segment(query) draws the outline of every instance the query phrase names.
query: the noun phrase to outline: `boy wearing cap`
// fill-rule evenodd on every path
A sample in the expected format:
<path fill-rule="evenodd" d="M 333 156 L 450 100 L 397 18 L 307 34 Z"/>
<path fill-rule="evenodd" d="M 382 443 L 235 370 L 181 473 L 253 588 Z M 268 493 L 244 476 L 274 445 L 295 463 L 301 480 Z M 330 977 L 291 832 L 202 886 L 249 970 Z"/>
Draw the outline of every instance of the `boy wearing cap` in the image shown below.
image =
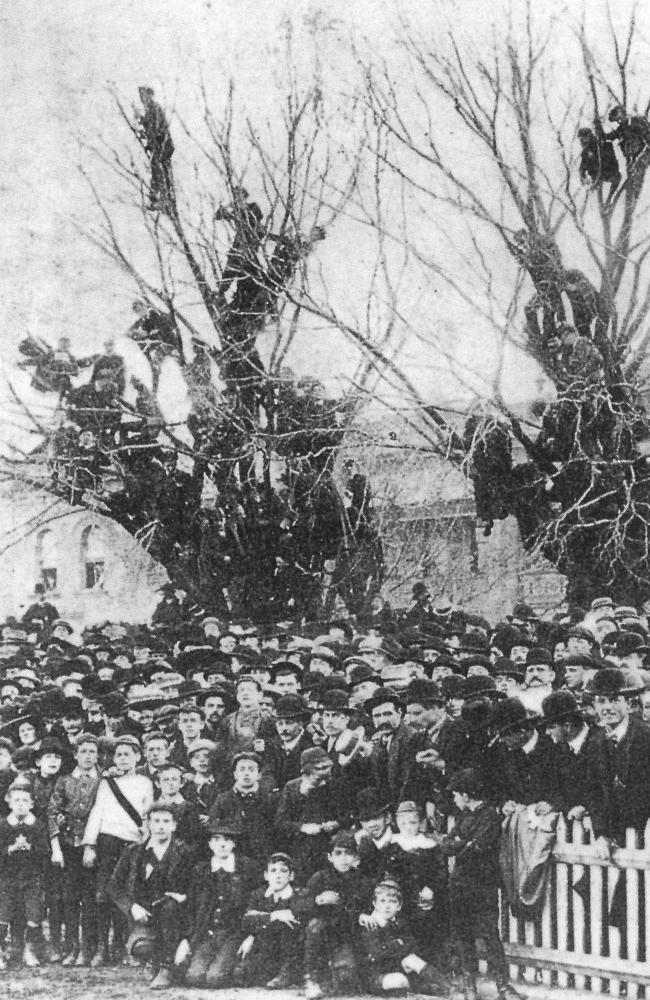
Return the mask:
<path fill-rule="evenodd" d="M 218 793 L 218 787 L 212 771 L 212 762 L 215 749 L 215 744 L 209 739 L 200 739 L 191 749 L 188 754 L 191 773 L 186 778 L 186 783 L 183 788 L 183 795 L 191 802 L 195 803 L 199 814 L 199 821 L 204 830 L 207 825 L 209 813 Z"/>
<path fill-rule="evenodd" d="M 386 877 L 375 887 L 372 911 L 359 917 L 360 931 L 360 953 L 365 956 L 368 990 L 374 993 L 396 995 L 404 994 L 412 990 L 418 993 L 441 995 L 447 994 L 449 984 L 441 973 L 417 954 L 417 946 L 408 924 L 401 915 L 402 895 L 398 882 Z"/>
<path fill-rule="evenodd" d="M 236 846 L 243 828 L 235 821 L 215 819 L 209 822 L 209 838 L 210 860 L 200 863 L 193 871 L 188 900 L 189 930 L 176 955 L 177 965 L 183 965 L 191 955 L 184 981 L 191 986 L 218 989 L 231 986 L 233 973 L 237 960 L 237 948 L 241 941 L 241 923 L 248 900 L 256 884 L 257 867 L 254 861 L 241 855 Z"/>
<path fill-rule="evenodd" d="M 325 864 L 330 836 L 349 820 L 349 809 L 345 792 L 340 783 L 331 778 L 332 761 L 321 748 L 312 748 L 304 751 L 301 756 L 301 777 L 287 783 L 281 793 L 276 816 L 277 831 L 294 860 L 296 875 L 302 884 Z"/>
<path fill-rule="evenodd" d="M 124 851 L 111 880 L 111 893 L 117 904 L 130 917 L 131 929 L 127 949 L 132 956 L 140 960 L 153 960 L 154 976 L 150 984 L 152 989 L 165 989 L 174 981 L 174 958 L 183 934 L 184 906 L 187 900 L 192 864 L 192 853 L 176 836 L 175 806 L 159 801 L 150 806 L 147 813 L 149 836 L 145 843 L 132 846 Z"/>
<path fill-rule="evenodd" d="M 94 967 L 102 967 L 108 961 L 108 943 L 111 924 L 114 928 L 114 949 L 119 949 L 123 942 L 124 922 L 107 897 L 107 888 L 117 862 L 124 848 L 130 844 L 139 843 L 142 838 L 144 818 L 153 801 L 153 785 L 148 777 L 135 773 L 140 757 L 140 744 L 132 735 L 122 735 L 114 743 L 113 759 L 116 775 L 110 774 L 103 778 L 98 788 L 96 799 L 88 818 L 83 840 L 84 846 L 83 865 L 90 868 L 96 865 L 97 877 L 97 909 L 98 949 L 90 964 Z"/>
<path fill-rule="evenodd" d="M 439 840 L 438 850 L 446 857 L 455 857 L 455 864 L 450 879 L 450 929 L 452 960 L 452 969 L 463 976 L 465 1000 L 476 1000 L 475 976 L 477 966 L 476 939 L 480 937 L 484 941 L 487 960 L 494 972 L 500 1000 L 515 1000 L 519 996 L 509 982 L 508 968 L 498 926 L 498 893 L 501 880 L 499 865 L 499 855 L 501 843 L 501 819 L 496 809 L 488 803 L 484 782 L 479 772 L 469 768 L 450 776 L 450 786 L 455 804 L 460 813 L 454 831 Z"/>
<path fill-rule="evenodd" d="M 250 897 L 242 922 L 242 931 L 246 936 L 238 951 L 239 962 L 234 972 L 234 984 L 244 986 L 258 986 L 266 984 L 267 989 L 283 989 L 291 986 L 297 981 L 303 947 L 303 931 L 300 918 L 302 902 L 293 886 L 294 868 L 291 858 L 285 853 L 274 853 L 268 860 L 264 876 L 266 887 L 254 890 Z"/>
<path fill-rule="evenodd" d="M 357 795 L 356 810 L 361 829 L 355 834 L 358 845 L 361 872 L 372 879 L 379 879 L 388 869 L 393 833 L 391 826 L 390 806 L 380 799 L 375 788 L 362 789 Z"/>
<path fill-rule="evenodd" d="M 39 820 L 46 822 L 49 804 L 62 764 L 62 751 L 60 743 L 51 736 L 45 736 L 41 741 L 36 753 L 35 760 L 36 770 L 32 779 L 33 813 Z M 58 962 L 61 958 L 61 935 L 63 916 L 63 884 L 60 867 L 54 864 L 51 858 L 45 862 L 43 876 L 43 887 L 49 934 L 49 962 Z"/>
<path fill-rule="evenodd" d="M 5 950 L 9 926 L 25 927 L 25 945 L 23 953 L 23 961 L 26 966 L 33 967 L 40 965 L 36 952 L 42 941 L 42 922 L 44 917 L 43 880 L 44 867 L 49 855 L 49 845 L 45 824 L 34 815 L 30 780 L 19 776 L 10 787 L 8 793 L 9 814 L 0 820 L 0 969 L 6 969 Z"/>
<path fill-rule="evenodd" d="M 334 992 L 342 994 L 355 993 L 357 985 L 357 961 L 354 947 L 359 917 L 371 900 L 372 882 L 359 872 L 358 848 L 352 831 L 340 831 L 333 836 L 328 857 L 328 866 L 313 875 L 307 884 L 305 892 L 305 915 L 308 920 L 305 933 L 305 1000 L 317 1000 L 324 995 L 321 985 L 331 965 Z"/>
<path fill-rule="evenodd" d="M 434 848 L 436 844 L 434 839 L 422 831 L 426 821 L 418 804 L 410 800 L 404 800 L 399 804 L 395 814 L 395 821 L 398 832 L 393 834 L 388 852 L 387 871 L 394 876 L 402 888 L 405 916 L 414 932 L 420 953 L 432 957 L 440 952 L 448 937 L 449 900 L 447 863 Z"/>
<path fill-rule="evenodd" d="M 65 925 L 63 966 L 88 966 L 97 946 L 94 870 L 83 867 L 83 836 L 87 820 L 95 800 L 100 779 L 97 766 L 98 740 L 93 734 L 81 733 L 76 739 L 75 755 L 76 766 L 72 773 L 57 778 L 47 809 L 48 832 L 52 850 L 51 863 L 63 870 L 63 901 Z M 81 948 L 79 939 L 81 929 Z"/>

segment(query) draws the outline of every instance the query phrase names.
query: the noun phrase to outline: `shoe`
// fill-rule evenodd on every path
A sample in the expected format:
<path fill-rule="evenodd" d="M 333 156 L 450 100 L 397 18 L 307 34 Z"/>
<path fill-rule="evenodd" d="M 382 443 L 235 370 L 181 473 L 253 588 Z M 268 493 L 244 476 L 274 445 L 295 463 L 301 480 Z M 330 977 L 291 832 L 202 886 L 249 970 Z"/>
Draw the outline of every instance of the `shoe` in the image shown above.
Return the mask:
<path fill-rule="evenodd" d="M 266 983 L 266 988 L 272 990 L 289 988 L 294 985 L 294 977 L 286 967 L 283 967 L 275 977 Z"/>
<path fill-rule="evenodd" d="M 150 984 L 150 988 L 154 990 L 166 989 L 172 986 L 174 981 L 172 973 L 170 969 L 162 967 Z"/>
<path fill-rule="evenodd" d="M 91 966 L 92 959 L 90 955 L 82 951 L 78 955 L 74 964 L 76 968 L 87 968 Z"/>
<path fill-rule="evenodd" d="M 91 968 L 99 968 L 105 966 L 108 962 L 108 953 L 106 947 L 100 947 L 91 960 L 90 965 Z"/>
<path fill-rule="evenodd" d="M 7 963 L 4 951 L 0 949 L 0 972 L 3 972 L 7 970 Z"/>
<path fill-rule="evenodd" d="M 50 964 L 55 964 L 61 962 L 62 958 L 61 952 L 57 949 L 53 949 L 48 951 L 47 960 Z"/>
<path fill-rule="evenodd" d="M 78 957 L 78 953 L 75 951 L 71 951 L 64 956 L 61 963 L 62 967 L 74 967 L 77 961 Z"/>
<path fill-rule="evenodd" d="M 28 968 L 35 968 L 40 967 L 41 964 L 35 952 L 31 943 L 27 942 L 24 947 L 22 958 L 23 964 Z"/>
<path fill-rule="evenodd" d="M 303 993 L 306 1000 L 320 1000 L 324 995 L 324 991 L 316 981 L 307 976 L 304 981 L 304 988 Z"/>

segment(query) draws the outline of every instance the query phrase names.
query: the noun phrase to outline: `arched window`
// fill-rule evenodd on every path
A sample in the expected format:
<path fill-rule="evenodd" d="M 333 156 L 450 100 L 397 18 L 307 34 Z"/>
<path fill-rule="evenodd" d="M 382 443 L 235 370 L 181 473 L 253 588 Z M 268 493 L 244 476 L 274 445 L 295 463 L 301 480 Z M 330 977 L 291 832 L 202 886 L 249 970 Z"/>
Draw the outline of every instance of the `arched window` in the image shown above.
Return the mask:
<path fill-rule="evenodd" d="M 97 525 L 92 525 L 84 530 L 82 538 L 82 554 L 84 585 L 86 589 L 103 589 L 106 563 L 106 545 L 103 529 Z"/>
<path fill-rule="evenodd" d="M 39 581 L 44 584 L 46 591 L 56 591 L 58 581 L 58 558 L 56 542 L 54 532 L 49 529 L 44 529 L 38 533 L 36 543 L 37 576 Z"/>

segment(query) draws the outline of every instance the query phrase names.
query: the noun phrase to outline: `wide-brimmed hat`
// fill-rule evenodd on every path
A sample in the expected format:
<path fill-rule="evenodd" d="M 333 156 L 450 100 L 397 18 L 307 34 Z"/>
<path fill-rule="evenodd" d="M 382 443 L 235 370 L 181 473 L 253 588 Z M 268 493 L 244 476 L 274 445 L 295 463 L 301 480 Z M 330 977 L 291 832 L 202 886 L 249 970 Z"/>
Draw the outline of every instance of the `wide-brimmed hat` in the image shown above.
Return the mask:
<path fill-rule="evenodd" d="M 235 839 L 243 834 L 244 830 L 242 823 L 235 817 L 215 817 L 208 822 L 208 832 L 210 836 L 220 835 L 231 839 Z"/>

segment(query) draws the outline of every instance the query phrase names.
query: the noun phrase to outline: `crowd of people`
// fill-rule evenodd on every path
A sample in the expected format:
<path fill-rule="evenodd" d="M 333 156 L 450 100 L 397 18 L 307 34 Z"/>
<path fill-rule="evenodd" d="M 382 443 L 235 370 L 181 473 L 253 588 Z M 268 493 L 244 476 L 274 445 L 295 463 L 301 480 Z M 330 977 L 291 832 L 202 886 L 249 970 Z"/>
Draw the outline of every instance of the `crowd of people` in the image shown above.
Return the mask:
<path fill-rule="evenodd" d="M 647 609 L 621 607 L 605 596 L 546 621 L 522 604 L 494 627 L 478 614 L 433 605 L 426 585 L 417 583 L 411 606 L 398 612 L 385 606 L 367 618 L 265 625 L 225 621 L 188 604 L 184 594 L 167 585 L 149 626 L 105 622 L 77 635 L 47 598 L 43 585 L 22 619 L 5 621 L 0 646 L 0 967 L 58 962 L 69 968 L 127 962 L 148 965 L 152 989 L 185 986 L 301 988 L 307 1000 L 318 1000 L 325 992 L 475 996 L 478 939 L 502 999 L 515 998 L 499 930 L 499 892 L 510 873 L 503 870 L 503 827 L 514 814 L 590 819 L 592 840 L 602 857 L 612 857 L 629 827 L 642 831 L 650 815 L 650 683 Z"/>

